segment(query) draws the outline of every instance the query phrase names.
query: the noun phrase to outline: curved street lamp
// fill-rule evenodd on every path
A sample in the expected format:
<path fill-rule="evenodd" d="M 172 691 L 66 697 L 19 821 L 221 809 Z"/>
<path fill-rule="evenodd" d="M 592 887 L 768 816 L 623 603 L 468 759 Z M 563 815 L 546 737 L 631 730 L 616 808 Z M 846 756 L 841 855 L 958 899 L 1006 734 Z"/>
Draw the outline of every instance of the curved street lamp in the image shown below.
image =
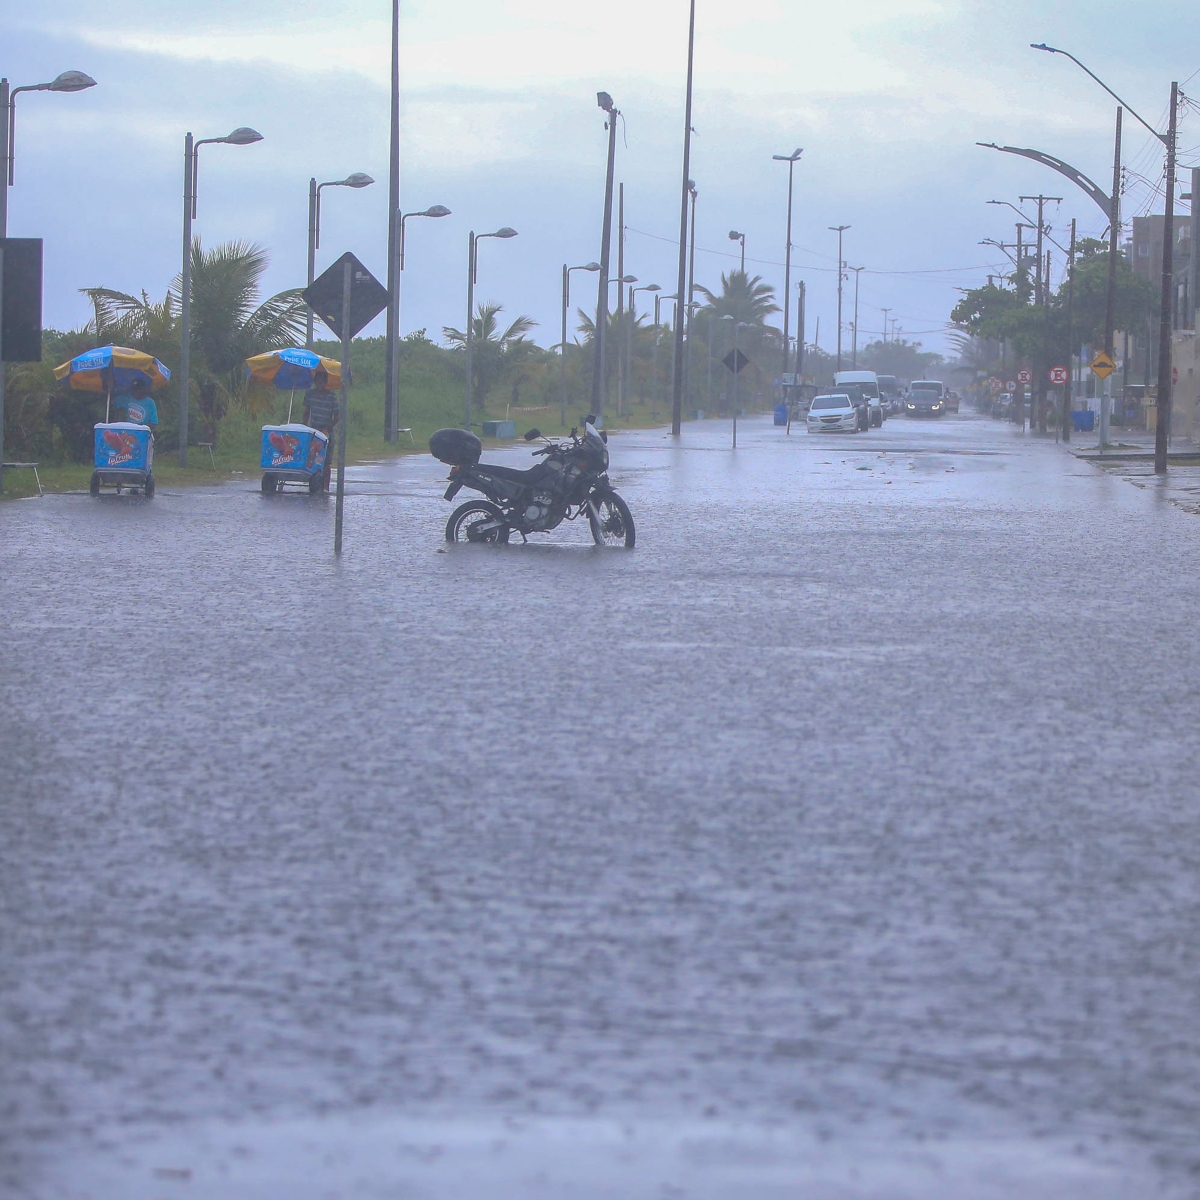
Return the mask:
<path fill-rule="evenodd" d="M 249 127 L 239 127 L 223 137 L 195 140 L 190 130 L 185 137 L 184 214 L 183 258 L 181 288 L 181 347 L 179 373 L 180 412 L 179 421 L 179 462 L 181 467 L 187 467 L 189 378 L 190 364 L 190 326 L 192 223 L 196 215 L 197 205 L 198 155 L 200 146 L 207 144 L 249 145 L 263 140 L 263 135 Z"/>
<path fill-rule="evenodd" d="M 787 296 L 792 295 L 792 177 L 796 170 L 796 165 L 804 151 L 798 147 L 789 154 L 775 154 L 771 156 L 775 162 L 787 162 L 787 233 L 784 257 L 784 373 L 787 374 Z M 798 349 L 797 360 L 801 356 Z M 801 368 L 796 367 L 797 374 Z"/>
<path fill-rule="evenodd" d="M 324 187 L 344 186 L 359 190 L 376 182 L 370 175 L 356 171 L 343 180 L 325 182 L 318 184 L 315 177 L 310 178 L 309 191 L 309 207 L 307 283 L 310 288 L 315 278 L 315 253 L 319 246 L 320 229 L 321 191 Z M 306 348 L 312 350 L 314 335 L 314 321 L 313 312 L 310 306 L 307 311 L 306 324 Z"/>
<path fill-rule="evenodd" d="M 728 236 L 730 241 L 740 241 L 740 270 L 745 274 L 745 234 L 735 230 L 730 230 Z"/>
<path fill-rule="evenodd" d="M 1159 323 L 1159 355 L 1156 410 L 1157 414 L 1154 467 L 1156 474 L 1166 474 L 1171 404 L 1172 370 L 1171 353 L 1174 234 L 1174 215 L 1179 87 L 1176 81 L 1171 86 L 1168 132 L 1162 135 L 1076 57 L 1065 50 L 1042 44 L 1030 44 L 1032 48 L 1052 54 L 1061 54 L 1073 62 L 1117 101 L 1113 188 L 1110 221 L 1109 265 L 1105 328 L 1105 353 L 1112 359 L 1114 337 L 1117 242 L 1119 208 L 1122 110 L 1126 109 L 1166 147 L 1164 217 Z M 1106 443 L 1108 422 L 1107 401 L 1111 388 L 1110 377 L 1106 377 L 1101 410 L 1101 450 Z"/>
<path fill-rule="evenodd" d="M 0 79 L 0 238 L 7 237 L 8 188 L 13 185 L 15 176 L 15 98 L 19 93 L 34 91 L 75 92 L 96 86 L 96 81 L 82 71 L 69 70 L 61 73 L 53 81 L 31 85 L 23 85 L 11 90 L 7 78 Z M 3 489 L 3 457 L 4 395 L 3 353 L 0 347 L 0 493 Z M 3 252 L 0 248 L 0 310 L 3 306 Z"/>
<path fill-rule="evenodd" d="M 561 395 L 560 408 L 560 420 L 564 427 L 566 423 L 567 387 L 565 355 L 567 339 L 567 318 L 569 302 L 570 273 L 576 271 L 599 272 L 602 264 L 593 261 L 580 266 L 570 267 L 564 262 L 562 270 L 561 335 L 560 350 Z"/>
<path fill-rule="evenodd" d="M 466 375 L 464 421 L 464 428 L 470 431 L 472 410 L 472 358 L 474 289 L 477 273 L 477 242 L 485 238 L 509 239 L 518 235 L 517 231 L 505 225 L 492 233 L 477 235 L 472 230 L 469 235 L 469 258 L 467 304 L 467 323 L 465 333 L 465 361 Z"/>

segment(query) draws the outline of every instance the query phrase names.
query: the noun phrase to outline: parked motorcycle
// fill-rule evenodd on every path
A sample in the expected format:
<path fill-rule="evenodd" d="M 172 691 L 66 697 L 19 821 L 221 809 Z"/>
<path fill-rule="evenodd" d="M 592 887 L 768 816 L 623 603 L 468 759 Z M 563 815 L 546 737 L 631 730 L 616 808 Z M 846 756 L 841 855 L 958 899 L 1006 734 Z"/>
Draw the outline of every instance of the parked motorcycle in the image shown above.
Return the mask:
<path fill-rule="evenodd" d="M 471 499 L 454 510 L 445 526 L 446 541 L 457 543 L 507 543 L 514 531 L 527 541 L 526 534 L 551 531 L 564 521 L 585 517 L 596 545 L 635 547 L 635 521 L 625 501 L 613 489 L 606 474 L 609 463 L 606 432 L 596 430 L 594 415 L 586 417 L 582 436 L 573 428 L 568 439 L 556 443 L 534 428 L 524 435 L 527 442 L 541 439 L 547 443 L 533 452 L 544 460 L 528 470 L 479 463 L 483 445 L 475 435 L 462 429 L 441 429 L 430 436 L 430 452 L 440 461 L 452 466 L 444 499 L 451 500 L 465 487 L 482 493 L 486 499 Z"/>

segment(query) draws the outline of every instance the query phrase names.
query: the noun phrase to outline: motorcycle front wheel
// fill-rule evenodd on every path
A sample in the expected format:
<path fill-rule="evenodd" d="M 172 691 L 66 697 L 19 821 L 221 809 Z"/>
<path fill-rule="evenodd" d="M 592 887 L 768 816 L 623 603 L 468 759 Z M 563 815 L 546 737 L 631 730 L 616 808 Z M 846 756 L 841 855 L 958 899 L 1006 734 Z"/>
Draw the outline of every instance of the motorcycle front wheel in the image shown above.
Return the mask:
<path fill-rule="evenodd" d="M 460 505 L 451 515 L 446 525 L 445 536 L 447 542 L 461 544 L 505 544 L 509 541 L 510 527 L 504 523 L 502 510 L 496 505 L 486 500 L 473 500 Z M 497 520 L 501 523 L 485 530 L 477 529 L 481 524 L 490 523 Z"/>
<path fill-rule="evenodd" d="M 631 550 L 635 544 L 635 527 L 631 512 L 625 501 L 616 492 L 610 492 L 601 497 L 593 497 L 588 509 L 588 519 L 594 542 L 599 546 L 620 546 Z"/>

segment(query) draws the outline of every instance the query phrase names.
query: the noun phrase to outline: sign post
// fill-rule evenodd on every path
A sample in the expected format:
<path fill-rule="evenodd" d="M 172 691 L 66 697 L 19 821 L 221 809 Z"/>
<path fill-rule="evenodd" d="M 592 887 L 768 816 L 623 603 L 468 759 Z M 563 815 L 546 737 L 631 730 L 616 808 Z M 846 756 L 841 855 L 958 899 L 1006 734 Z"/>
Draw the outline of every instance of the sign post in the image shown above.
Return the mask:
<path fill-rule="evenodd" d="M 388 305 L 388 292 L 353 254 L 347 252 L 301 293 L 302 297 L 327 326 L 340 337 L 342 358 L 339 415 L 338 457 L 334 544 L 335 555 L 341 554 L 344 508 L 346 445 L 348 430 L 348 389 L 350 378 L 351 339 Z"/>
<path fill-rule="evenodd" d="M 750 361 L 746 355 L 741 352 L 737 345 L 738 330 L 741 326 L 742 322 L 734 322 L 734 348 L 722 360 L 723 364 L 734 374 L 734 387 L 732 411 L 733 419 L 732 446 L 736 450 L 737 436 L 737 421 L 739 397 L 739 390 L 738 385 L 740 372 Z"/>

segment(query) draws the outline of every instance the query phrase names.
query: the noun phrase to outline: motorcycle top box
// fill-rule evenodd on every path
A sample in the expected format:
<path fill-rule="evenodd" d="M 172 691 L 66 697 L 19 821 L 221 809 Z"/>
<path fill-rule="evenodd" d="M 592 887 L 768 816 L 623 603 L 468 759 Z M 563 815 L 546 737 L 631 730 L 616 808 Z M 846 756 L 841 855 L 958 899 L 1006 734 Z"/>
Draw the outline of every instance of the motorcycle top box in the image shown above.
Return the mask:
<path fill-rule="evenodd" d="M 440 461 L 450 466 L 472 466 L 479 462 L 482 451 L 481 440 L 471 432 L 455 428 L 444 428 L 434 432 L 429 439 L 430 453 Z"/>

